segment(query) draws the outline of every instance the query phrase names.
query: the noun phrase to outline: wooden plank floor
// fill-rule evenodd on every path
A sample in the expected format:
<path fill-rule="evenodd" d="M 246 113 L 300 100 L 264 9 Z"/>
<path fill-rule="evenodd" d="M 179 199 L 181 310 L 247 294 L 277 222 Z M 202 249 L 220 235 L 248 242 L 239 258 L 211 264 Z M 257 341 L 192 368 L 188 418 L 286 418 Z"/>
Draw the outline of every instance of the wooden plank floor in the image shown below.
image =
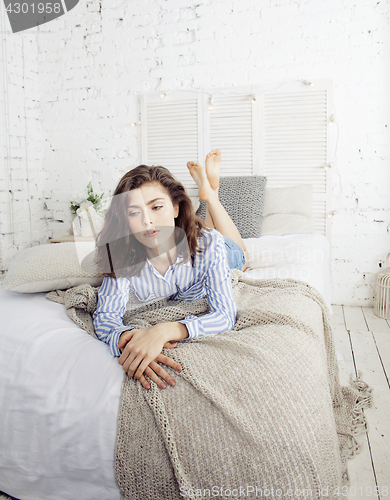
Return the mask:
<path fill-rule="evenodd" d="M 361 452 L 347 462 L 351 481 L 348 490 L 348 496 L 343 498 L 375 498 L 384 499 L 390 495 L 389 489 L 390 485 L 390 387 L 389 383 L 390 371 L 390 322 L 375 316 L 372 308 L 332 305 L 333 313 L 331 317 L 334 338 L 339 361 L 340 381 L 342 385 L 348 385 L 350 373 L 354 377 L 361 371 L 361 379 L 371 387 L 373 400 L 372 407 L 364 410 L 367 423 L 367 430 L 359 439 L 363 438 Z"/>
<path fill-rule="evenodd" d="M 373 402 L 372 407 L 364 410 L 368 428 L 359 438 L 362 442 L 360 453 L 347 462 L 351 481 L 347 491 L 340 492 L 340 499 L 346 499 L 352 500 L 356 498 L 377 499 L 385 500 L 390 494 L 390 400 L 390 322 L 376 317 L 372 308 L 332 305 L 333 312 L 331 319 L 335 344 L 339 362 L 340 379 L 341 385 L 349 385 L 350 374 L 355 378 L 358 372 L 361 371 L 361 377 L 372 389 Z M 10 498 L 0 493 L 0 500 L 4 500 Z"/>

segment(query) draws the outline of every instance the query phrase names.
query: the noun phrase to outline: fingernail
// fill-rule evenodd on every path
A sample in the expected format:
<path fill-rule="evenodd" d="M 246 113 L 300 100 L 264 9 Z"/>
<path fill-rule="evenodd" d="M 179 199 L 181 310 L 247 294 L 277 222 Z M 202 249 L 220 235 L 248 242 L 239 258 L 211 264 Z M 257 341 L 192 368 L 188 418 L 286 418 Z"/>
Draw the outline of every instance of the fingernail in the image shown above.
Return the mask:
<path fill-rule="evenodd" d="M 177 370 L 178 371 L 182 371 L 182 367 L 180 365 L 176 368 Z"/>
<path fill-rule="evenodd" d="M 164 388 L 165 390 L 166 386 L 165 384 L 161 384 L 160 386 L 163 390 Z"/>
<path fill-rule="evenodd" d="M 174 380 L 170 380 L 169 383 L 172 387 L 173 386 L 175 385 L 175 381 Z"/>
<path fill-rule="evenodd" d="M 150 385 L 148 384 L 146 387 L 146 389 L 150 389 Z"/>

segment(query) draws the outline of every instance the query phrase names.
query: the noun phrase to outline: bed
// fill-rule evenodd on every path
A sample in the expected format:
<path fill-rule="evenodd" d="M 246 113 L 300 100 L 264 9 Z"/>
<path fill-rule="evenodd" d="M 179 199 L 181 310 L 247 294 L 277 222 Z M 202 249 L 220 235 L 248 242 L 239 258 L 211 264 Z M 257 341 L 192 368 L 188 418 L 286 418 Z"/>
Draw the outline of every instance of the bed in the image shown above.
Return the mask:
<path fill-rule="evenodd" d="M 287 484 L 290 488 L 287 497 L 298 498 L 297 488 L 303 485 L 314 488 L 310 498 L 321 498 L 327 488 L 328 498 L 339 498 L 336 489 L 347 483 L 346 461 L 347 449 L 355 446 L 356 418 L 362 424 L 361 410 L 357 417 L 356 409 L 368 396 L 355 388 L 339 388 L 336 358 L 329 328 L 331 293 L 329 265 L 329 244 L 325 236 L 312 233 L 267 235 L 243 238 L 249 253 L 249 270 L 231 272 L 238 305 L 243 304 L 239 330 L 216 336 L 217 348 L 212 342 L 197 341 L 198 348 L 207 356 L 228 344 L 233 346 L 233 353 L 242 348 L 249 357 L 244 333 L 251 336 L 255 325 L 262 360 L 268 361 L 258 373 L 264 374 L 262 400 L 254 402 L 260 383 L 242 392 L 232 383 L 222 402 L 219 393 L 211 396 L 213 385 L 207 386 L 207 373 L 195 407 L 202 411 L 204 426 L 191 425 L 191 443 L 197 443 L 188 462 L 172 459 L 170 468 L 166 470 L 165 457 L 182 457 L 184 444 L 179 440 L 170 448 L 171 439 L 181 424 L 172 410 L 180 404 L 186 407 L 192 373 L 175 376 L 177 392 L 167 390 L 164 402 L 172 430 L 170 437 L 161 436 L 168 423 L 158 423 L 160 413 L 153 413 L 153 401 L 146 401 L 136 382 L 125 384 L 123 369 L 108 351 L 108 346 L 88 334 L 88 305 L 65 305 L 65 290 L 72 292 L 81 285 L 80 304 L 87 304 L 85 297 L 96 294 L 99 284 L 95 277 L 80 276 L 67 281 L 66 275 L 53 279 L 49 288 L 59 298 L 48 300 L 48 291 L 33 291 L 39 277 L 27 284 L 15 281 L 14 290 L 0 289 L 1 338 L 0 365 L 0 490 L 20 500 L 102 499 L 107 500 L 160 498 L 226 498 L 232 496 L 260 497 L 255 488 L 261 488 L 265 497 L 275 487 L 277 498 Z M 195 450 L 207 444 L 206 436 L 217 432 L 212 422 L 219 404 L 223 406 L 236 387 L 236 394 L 229 404 L 241 409 L 240 417 L 244 431 L 248 408 L 243 408 L 245 397 L 252 397 L 248 432 L 240 443 L 240 447 L 227 456 L 237 428 L 232 411 L 218 413 L 218 426 L 222 426 L 227 440 L 215 456 L 224 456 L 223 464 L 214 469 L 206 447 L 198 457 Z M 291 356 L 291 332 L 297 332 L 292 291 L 300 309 L 313 308 L 315 319 L 310 325 L 309 317 L 300 321 L 303 325 L 292 345 L 299 350 L 300 338 L 309 337 L 310 353 L 296 351 L 293 363 Z M 267 431 L 267 419 L 252 419 L 256 411 L 265 413 L 270 407 L 270 392 L 273 396 L 272 409 L 283 424 L 274 432 Z M 128 422 L 122 422 L 126 414 L 133 411 L 123 404 L 123 392 L 139 402 L 141 411 Z M 231 476 L 241 459 L 249 475 L 238 478 L 247 483 L 216 482 Z M 305 401 L 312 383 L 321 386 L 321 396 L 312 407 Z M 140 447 L 133 449 L 134 443 L 153 446 L 154 467 L 145 474 L 149 458 Z M 46 246 L 63 263 L 62 248 L 67 256 L 70 243 Z M 151 321 L 149 317 L 164 318 L 166 309 L 139 314 L 139 321 Z M 283 323 L 276 343 L 273 326 L 288 311 L 289 324 Z M 308 374 L 299 392 L 291 381 L 298 372 Z M 304 430 L 310 440 L 283 436 L 287 425 L 292 433 Z M 263 447 L 264 454 L 246 459 L 256 446 Z M 255 324 L 249 324 L 256 310 L 264 314 Z M 271 365 L 281 351 L 284 356 L 277 369 Z M 257 302 L 257 295 L 249 299 L 249 292 L 254 288 L 264 302 Z M 15 264 L 31 266 L 24 254 Z M 237 369 L 236 378 L 245 377 L 245 370 Z M 288 418 L 280 408 L 288 404 Z M 119 425 L 125 435 L 118 441 Z M 185 413 L 190 422 L 194 412 Z M 186 355 L 183 349 L 178 351 L 178 356 Z M 334 415 L 335 404 L 341 410 Z M 199 477 L 199 484 L 194 483 L 193 477 Z M 243 344 L 234 344 L 239 337 Z M 252 479 L 258 474 L 258 483 Z"/>

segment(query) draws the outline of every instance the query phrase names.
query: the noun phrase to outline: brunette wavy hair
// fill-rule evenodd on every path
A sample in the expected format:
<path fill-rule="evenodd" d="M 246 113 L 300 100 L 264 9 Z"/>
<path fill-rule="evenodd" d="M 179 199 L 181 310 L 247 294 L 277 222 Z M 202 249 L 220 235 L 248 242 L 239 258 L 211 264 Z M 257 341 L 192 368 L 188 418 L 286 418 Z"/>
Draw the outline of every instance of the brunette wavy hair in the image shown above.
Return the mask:
<path fill-rule="evenodd" d="M 139 188 L 145 183 L 152 182 L 157 182 L 166 189 L 169 194 L 172 204 L 179 206 L 179 212 L 175 222 L 175 227 L 180 228 L 184 231 L 175 230 L 175 240 L 178 251 L 184 258 L 179 264 L 183 264 L 191 258 L 191 265 L 194 266 L 195 253 L 200 253 L 205 249 L 200 247 L 198 239 L 203 229 L 210 230 L 202 219 L 195 214 L 193 205 L 184 187 L 171 173 L 168 169 L 162 166 L 153 166 L 139 165 L 126 173 L 119 182 L 116 188 L 109 208 L 106 213 L 103 228 L 97 236 L 96 241 L 97 251 L 94 259 L 102 276 L 116 278 L 120 276 L 130 277 L 134 275 L 138 276 L 145 264 L 147 256 L 145 248 L 135 237 L 130 230 L 127 217 L 128 196 L 118 196 L 134 189 Z M 188 245 L 184 242 L 186 237 Z"/>

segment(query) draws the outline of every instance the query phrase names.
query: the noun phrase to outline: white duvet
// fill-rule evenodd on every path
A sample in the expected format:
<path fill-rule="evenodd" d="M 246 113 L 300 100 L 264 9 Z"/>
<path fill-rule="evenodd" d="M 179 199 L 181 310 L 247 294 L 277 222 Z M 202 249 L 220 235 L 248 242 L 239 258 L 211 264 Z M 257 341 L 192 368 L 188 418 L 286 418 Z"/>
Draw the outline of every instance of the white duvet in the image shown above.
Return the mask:
<path fill-rule="evenodd" d="M 120 493 L 115 481 L 114 466 L 116 429 L 123 370 L 109 352 L 107 345 L 94 339 L 67 317 L 64 306 L 48 300 L 44 293 L 24 294 L 0 290 L 1 345 L 0 360 L 0 490 L 22 500 L 120 500 Z M 290 235 L 245 239 L 252 268 L 247 274 L 256 277 L 300 278 L 319 290 L 330 307 L 329 250 L 327 241 L 322 235 Z"/>
<path fill-rule="evenodd" d="M 110 355 L 105 344 L 94 339 L 67 317 L 64 306 L 48 300 L 44 293 L 34 294 L 19 294 L 15 292 L 0 291 L 1 343 L 0 362 L 0 490 L 22 500 L 93 500 L 120 500 L 120 494 L 114 476 L 114 459 L 116 424 L 123 371 L 117 360 Z"/>
<path fill-rule="evenodd" d="M 249 254 L 250 269 L 246 271 L 249 276 L 256 278 L 291 278 L 303 281 L 307 283 L 318 290 L 324 298 L 331 313 L 331 291 L 329 243 L 325 236 L 318 234 L 294 234 L 281 236 L 264 236 L 260 238 L 253 238 L 243 239 Z"/>

